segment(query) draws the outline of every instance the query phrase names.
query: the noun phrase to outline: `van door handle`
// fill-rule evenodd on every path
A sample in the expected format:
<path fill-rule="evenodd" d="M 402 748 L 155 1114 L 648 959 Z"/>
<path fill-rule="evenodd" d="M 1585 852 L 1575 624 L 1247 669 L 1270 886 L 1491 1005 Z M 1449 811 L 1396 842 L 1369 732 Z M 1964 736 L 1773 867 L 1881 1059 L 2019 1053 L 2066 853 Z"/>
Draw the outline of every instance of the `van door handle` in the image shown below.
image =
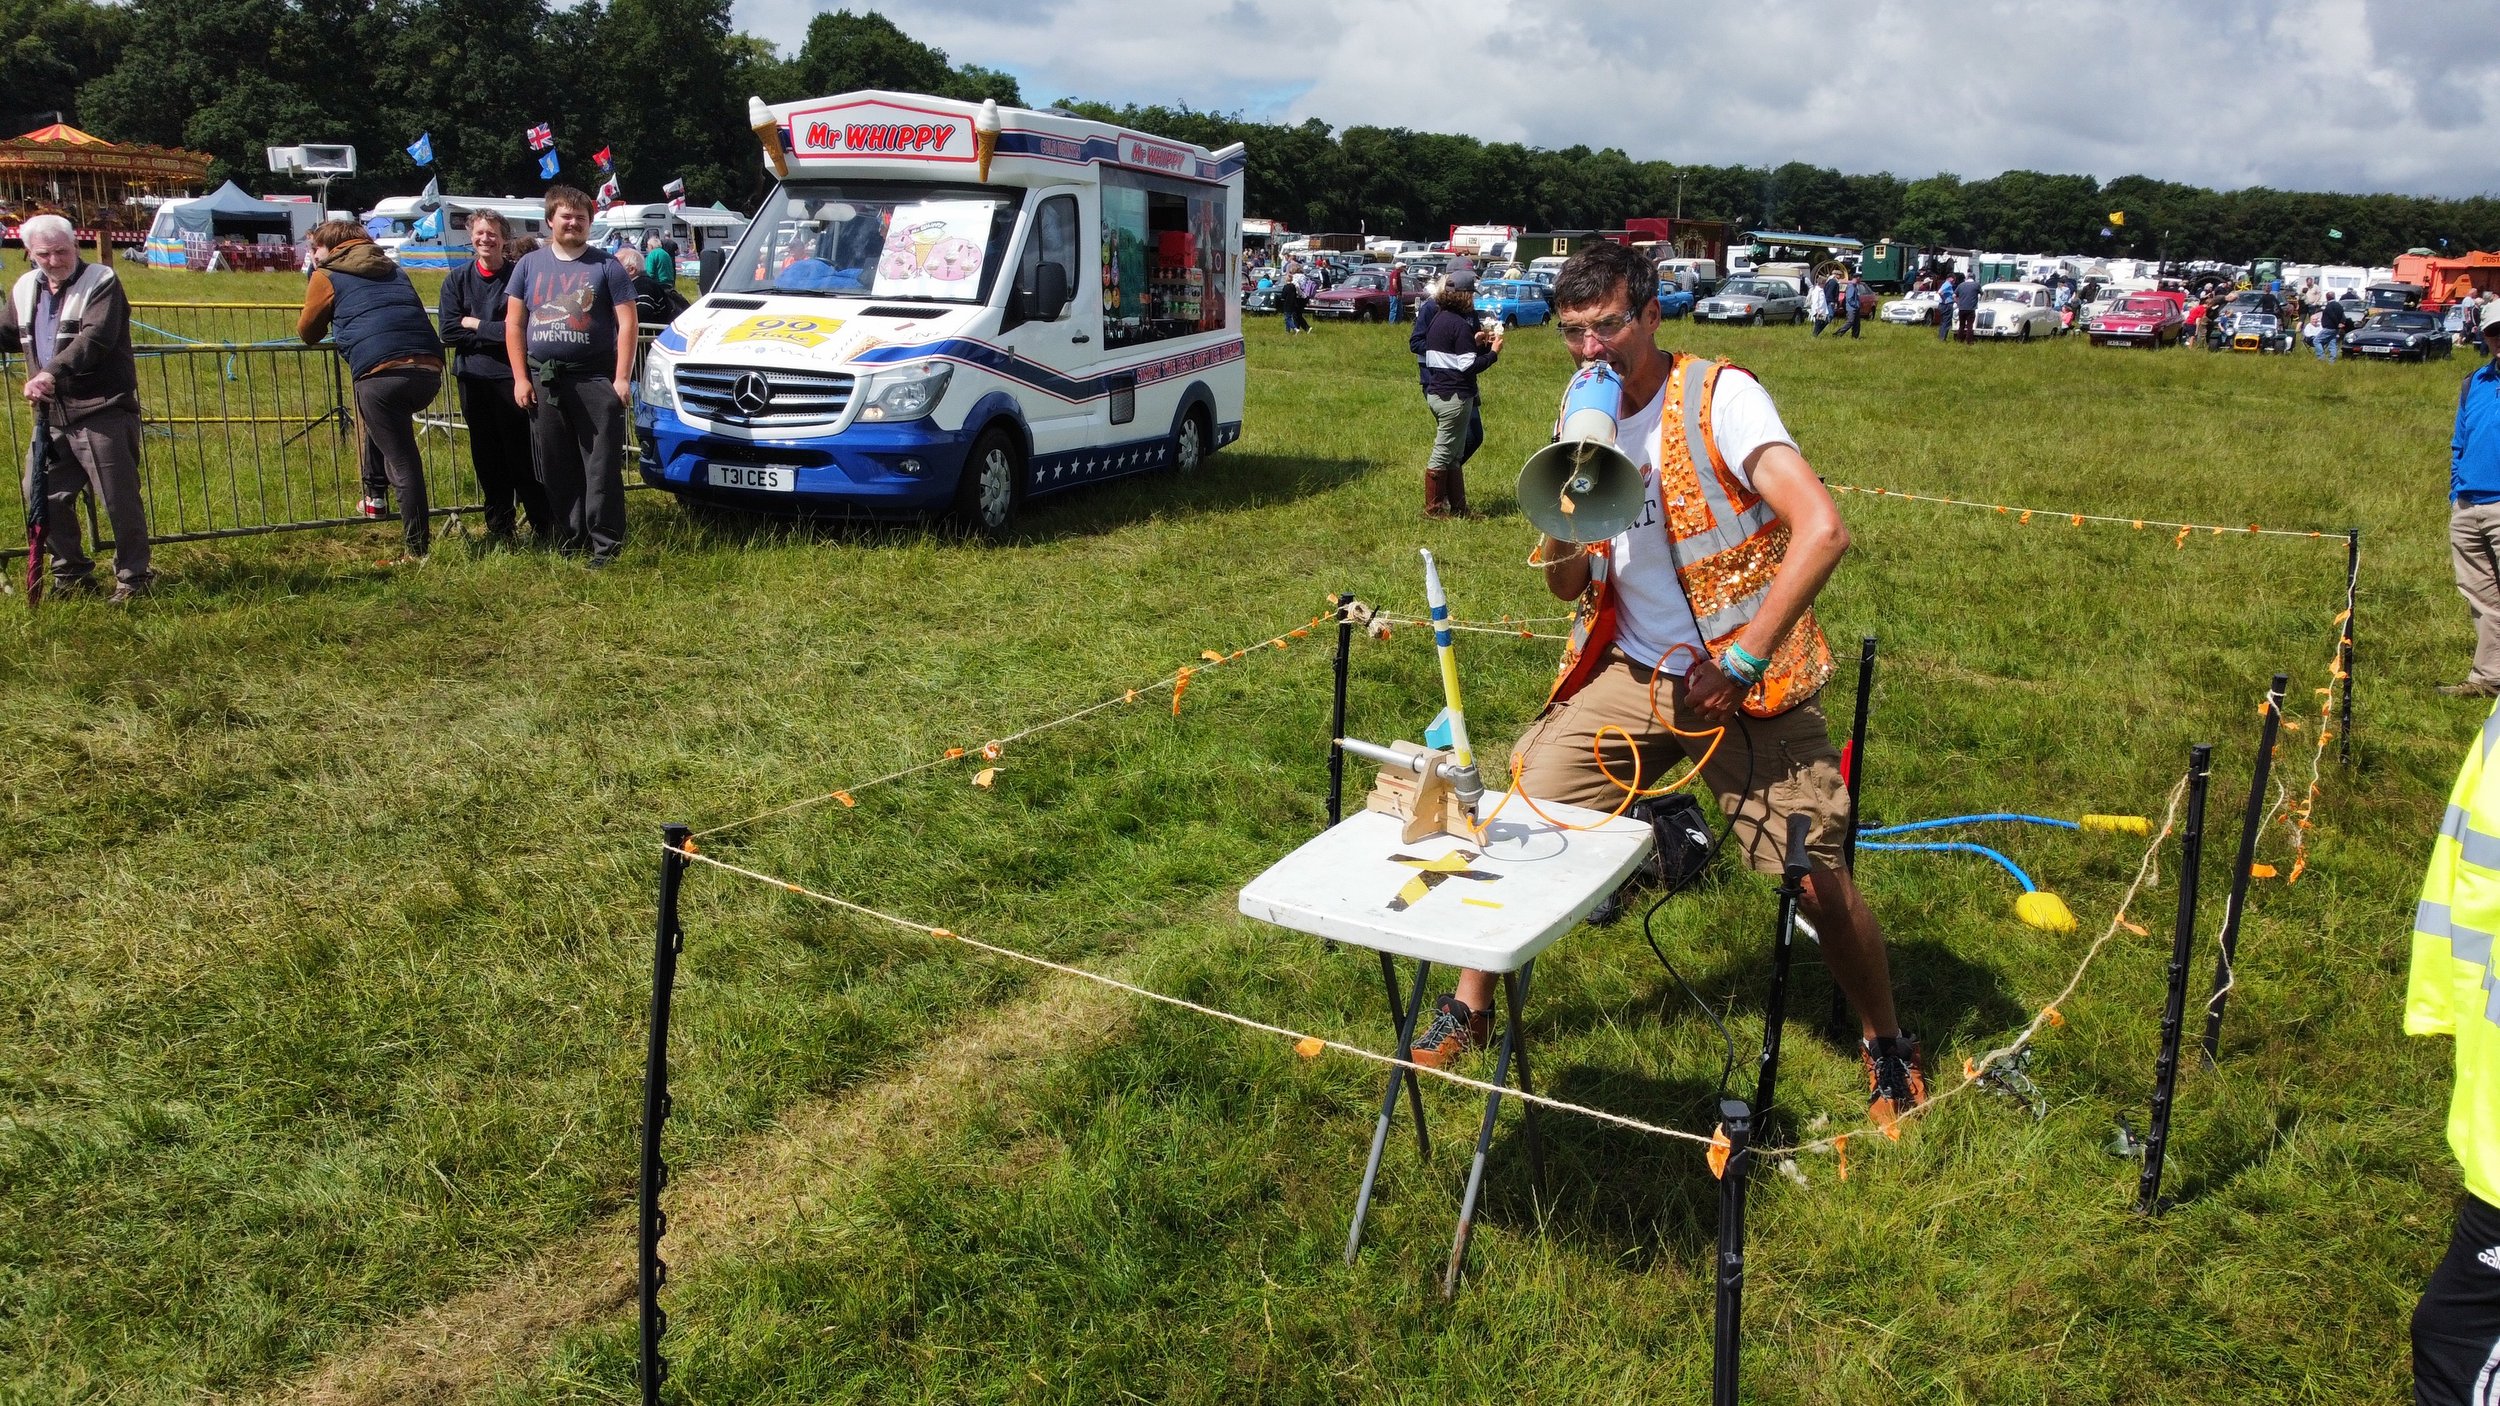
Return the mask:
<path fill-rule="evenodd" d="M 1089 334 L 1080 333 L 1072 336 L 1072 343 L 1089 343 L 1091 339 Z"/>

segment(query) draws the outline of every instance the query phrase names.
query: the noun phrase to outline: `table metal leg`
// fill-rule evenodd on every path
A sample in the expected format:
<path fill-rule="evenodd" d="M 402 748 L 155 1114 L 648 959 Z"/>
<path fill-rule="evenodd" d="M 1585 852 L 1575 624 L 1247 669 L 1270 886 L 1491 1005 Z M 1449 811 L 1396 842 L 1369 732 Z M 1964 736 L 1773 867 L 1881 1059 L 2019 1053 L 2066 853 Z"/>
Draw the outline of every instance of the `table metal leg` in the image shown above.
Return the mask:
<path fill-rule="evenodd" d="M 1445 1298 L 1453 1297 L 1462 1274 L 1490 1144 L 1496 1124 L 1500 1095 L 1498 1091 L 1505 1083 L 1521 1038 L 1515 1011 L 1512 1019 L 1506 1020 L 1491 1081 L 1498 1092 L 1489 1093 L 1462 1202 L 1460 1216 L 1442 1286 Z M 1506 990 L 1512 986 L 1511 974 L 1505 974 Z"/>
<path fill-rule="evenodd" d="M 1420 1094 L 1420 1078 L 1411 1068 L 1402 1071 L 1414 1120 L 1420 1159 L 1428 1160 L 1430 1154 L 1429 1135 Z M 1410 1020 L 1408 1008 L 1399 998 L 1393 957 L 1385 951 L 1379 953 L 1381 970 L 1394 1028 L 1407 1028 Z M 1419 984 L 1417 995 L 1420 1001 L 1421 989 Z"/>
<path fill-rule="evenodd" d="M 1534 1102 L 1523 1102 L 1522 1109 L 1534 1184 L 1540 1196 L 1549 1195 L 1542 1151 L 1539 1109 Z M 1518 974 L 1503 973 L 1503 986 L 1509 1023 L 1516 1029 L 1522 1026 L 1522 1011 L 1531 963 Z M 1524 1094 L 1534 1094 L 1527 1043 L 1523 1034 L 1516 1046 L 1519 1087 Z"/>
<path fill-rule="evenodd" d="M 1344 1257 L 1348 1267 L 1355 1261 L 1402 1082 L 1415 1077 L 1402 1065 L 1391 1072 L 1366 1165 Z M 1422 1005 L 1431 963 L 1419 960 L 1410 997 L 1398 1025 L 1397 1058 L 1411 1061 L 1414 1026 Z"/>

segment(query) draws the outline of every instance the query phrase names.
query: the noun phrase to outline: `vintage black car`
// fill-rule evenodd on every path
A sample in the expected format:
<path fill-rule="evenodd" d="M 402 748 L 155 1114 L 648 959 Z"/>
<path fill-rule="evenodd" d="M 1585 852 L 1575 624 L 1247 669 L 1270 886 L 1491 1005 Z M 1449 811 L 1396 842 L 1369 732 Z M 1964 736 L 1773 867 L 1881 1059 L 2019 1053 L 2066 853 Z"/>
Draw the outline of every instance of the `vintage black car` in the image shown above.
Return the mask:
<path fill-rule="evenodd" d="M 2454 346 L 2438 315 L 2417 311 L 2380 311 L 2372 314 L 2363 326 L 2344 335 L 2343 346 L 2350 354 L 2402 361 L 2420 361 L 2451 356 Z"/>

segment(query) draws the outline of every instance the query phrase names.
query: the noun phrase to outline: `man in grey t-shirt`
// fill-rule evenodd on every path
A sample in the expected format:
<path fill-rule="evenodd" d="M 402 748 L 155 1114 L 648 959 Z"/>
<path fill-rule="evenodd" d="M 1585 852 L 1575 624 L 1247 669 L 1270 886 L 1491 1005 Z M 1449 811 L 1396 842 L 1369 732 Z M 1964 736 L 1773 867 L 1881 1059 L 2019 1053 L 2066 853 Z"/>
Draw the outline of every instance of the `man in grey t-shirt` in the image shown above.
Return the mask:
<path fill-rule="evenodd" d="M 605 566 L 622 548 L 626 523 L 621 466 L 633 380 L 638 323 L 632 277 L 611 255 L 588 245 L 591 199 L 576 187 L 551 186 L 544 200 L 549 243 L 521 258 L 509 282 L 505 348 L 513 370 L 515 403 L 532 412 L 533 460 L 554 520 L 555 544 L 568 555 L 588 549 L 592 567 Z"/>

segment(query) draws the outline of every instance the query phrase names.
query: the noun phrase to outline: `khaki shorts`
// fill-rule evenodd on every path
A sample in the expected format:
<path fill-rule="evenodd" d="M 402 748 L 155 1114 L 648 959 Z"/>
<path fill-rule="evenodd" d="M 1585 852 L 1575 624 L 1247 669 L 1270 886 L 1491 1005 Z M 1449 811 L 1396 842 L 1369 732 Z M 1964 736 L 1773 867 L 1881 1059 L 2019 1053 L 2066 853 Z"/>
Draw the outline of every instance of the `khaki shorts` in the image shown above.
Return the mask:
<path fill-rule="evenodd" d="M 1519 740 L 1512 754 L 1520 769 L 1520 787 L 1531 797 L 1612 813 L 1625 793 L 1598 768 L 1598 730 L 1608 728 L 1602 745 L 1605 767 L 1629 783 L 1637 756 L 1640 787 L 1650 790 L 1709 749 L 1708 725 L 1689 709 L 1682 678 L 1659 679 L 1656 702 L 1676 728 L 1706 735 L 1684 739 L 1660 726 L 1649 705 L 1652 672 L 1610 649 L 1603 666 L 1579 693 L 1546 711 Z M 1735 717 L 1702 771 L 1746 863 L 1759 872 L 1780 873 L 1789 815 L 1801 812 L 1810 818 L 1809 851 L 1815 869 L 1840 871 L 1849 803 L 1826 719 L 1817 702 L 1810 700 L 1774 718 Z"/>

